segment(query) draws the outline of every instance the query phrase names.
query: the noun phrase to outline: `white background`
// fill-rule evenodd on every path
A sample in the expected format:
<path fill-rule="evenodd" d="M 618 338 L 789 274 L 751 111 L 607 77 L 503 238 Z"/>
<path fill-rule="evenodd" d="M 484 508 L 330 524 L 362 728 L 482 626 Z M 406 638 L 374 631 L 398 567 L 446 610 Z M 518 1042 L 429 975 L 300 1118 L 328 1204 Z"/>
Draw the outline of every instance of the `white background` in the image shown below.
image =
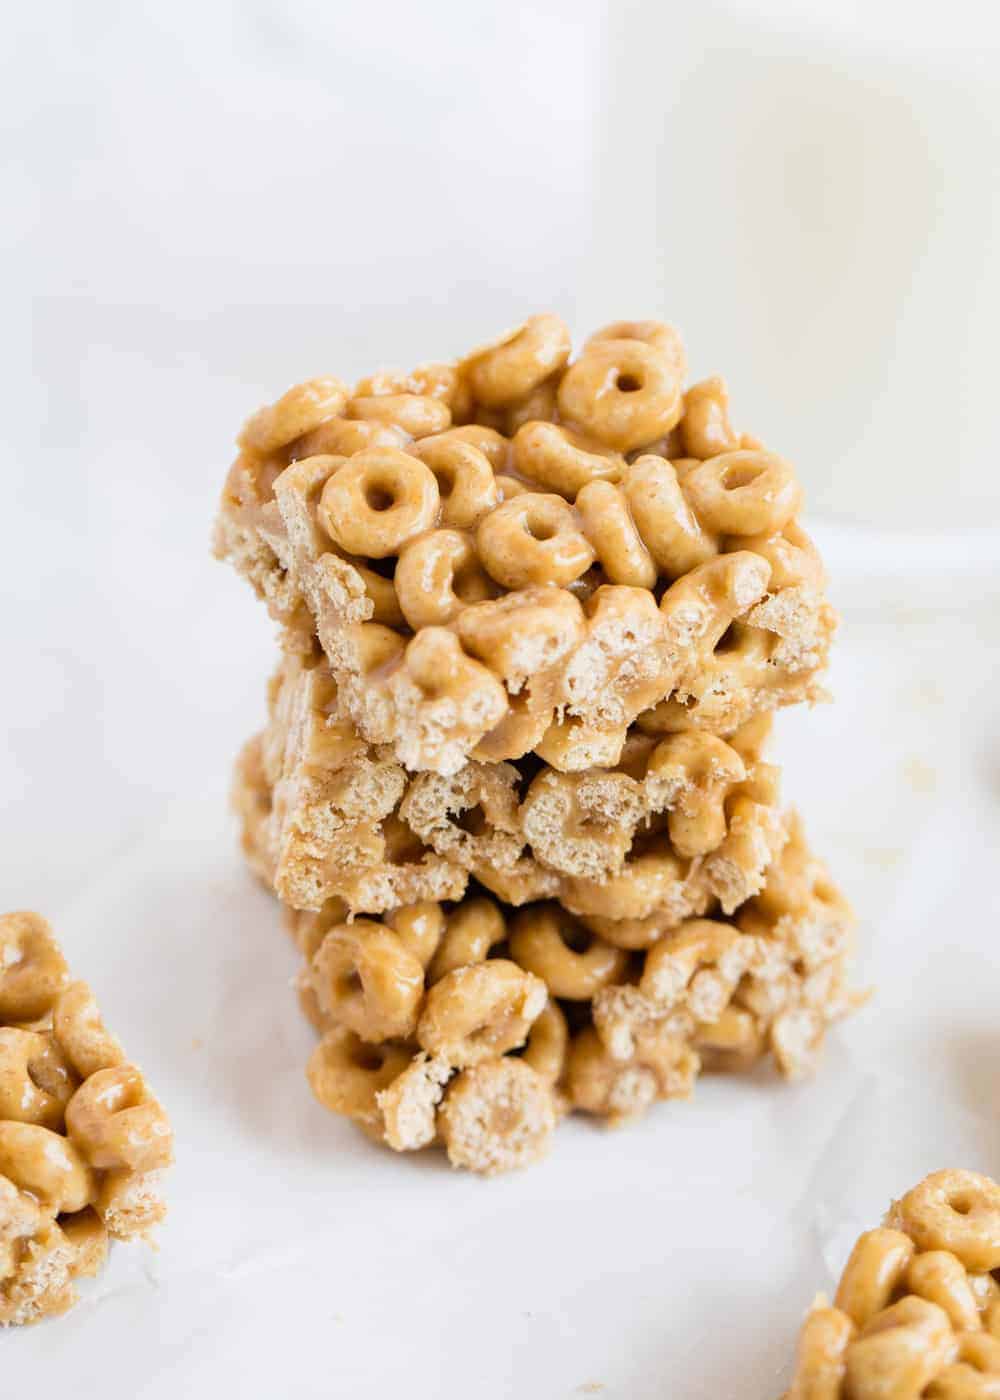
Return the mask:
<path fill-rule="evenodd" d="M 576 4 L 342 4 L 124 5 L 90 0 L 6 13 L 3 80 L 3 581 L 0 707 L 0 906 L 44 910 L 177 1120 L 179 1159 L 161 1255 L 124 1250 L 75 1315 L 0 1343 L 0 1376 L 108 1396 L 208 1396 L 227 1383 L 249 1394 L 569 1397 L 591 1383 L 618 1397 L 775 1396 L 798 1316 L 835 1255 L 846 1213 L 873 1220 L 889 1191 L 957 1158 L 999 1174 L 996 883 L 1000 742 L 996 738 L 998 504 L 995 415 L 997 41 L 978 5 L 938 19 L 914 6 L 740 7 Z M 542 306 L 561 311 L 579 332 L 618 315 L 665 315 L 686 331 L 695 373 L 726 372 L 740 420 L 799 464 L 846 615 L 832 680 L 837 706 L 782 718 L 788 789 L 862 916 L 863 980 L 878 983 L 878 999 L 837 1035 L 817 1086 L 702 1082 L 694 1106 L 671 1106 L 624 1135 L 565 1125 L 544 1168 L 488 1185 L 373 1149 L 312 1103 L 301 1074 L 309 1040 L 287 986 L 295 964 L 271 905 L 240 869 L 224 798 L 232 755 L 261 717 L 271 629 L 246 587 L 206 555 L 210 518 L 240 418 L 295 378 L 450 355 Z"/>

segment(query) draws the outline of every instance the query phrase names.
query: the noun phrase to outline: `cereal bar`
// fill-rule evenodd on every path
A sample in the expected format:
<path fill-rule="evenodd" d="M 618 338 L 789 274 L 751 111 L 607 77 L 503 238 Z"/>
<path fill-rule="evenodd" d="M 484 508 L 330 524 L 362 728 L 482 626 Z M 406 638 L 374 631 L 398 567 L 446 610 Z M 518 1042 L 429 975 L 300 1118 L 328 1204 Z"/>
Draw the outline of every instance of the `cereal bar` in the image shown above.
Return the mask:
<path fill-rule="evenodd" d="M 488 1174 L 531 1163 L 546 1151 L 560 1115 L 575 1108 L 617 1126 L 662 1100 L 689 1098 L 700 1071 L 735 1072 L 769 1055 L 785 1078 L 813 1072 L 828 1025 L 858 1003 L 847 982 L 854 923 L 849 909 L 805 844 L 799 823 L 791 818 L 789 839 L 758 894 L 729 917 L 628 921 L 622 933 L 611 919 L 577 919 L 556 902 L 535 903 L 517 910 L 475 891 L 454 905 L 428 901 L 389 913 L 382 919 L 348 919 L 346 905 L 286 915 L 304 960 L 298 988 L 304 1012 L 321 1036 L 307 1074 L 319 1102 L 356 1122 L 368 1135 L 400 1152 L 440 1144 L 453 1164 Z"/>
<path fill-rule="evenodd" d="M 0 1325 L 26 1324 L 66 1311 L 76 1300 L 74 1280 L 102 1269 L 110 1240 L 143 1237 L 166 1215 L 159 1187 L 162 1171 L 172 1160 L 172 1134 L 165 1112 L 150 1091 L 140 1070 L 126 1060 L 120 1042 L 106 1030 L 88 985 L 73 980 L 47 922 L 36 913 L 20 912 L 0 916 Z"/>
<path fill-rule="evenodd" d="M 660 322 L 620 322 L 595 333 L 572 363 L 569 333 L 557 316 L 540 315 L 456 362 L 370 376 L 351 388 L 332 376 L 304 382 L 247 420 L 223 493 L 214 548 L 248 579 L 281 626 L 285 650 L 307 658 L 318 639 L 336 683 L 339 712 L 368 744 L 386 747 L 404 769 L 453 776 L 469 761 L 499 763 L 534 754 L 562 772 L 617 766 L 631 725 L 658 736 L 693 730 L 726 737 L 758 713 L 817 698 L 835 618 L 824 597 L 824 572 L 816 550 L 797 522 L 802 493 L 790 464 L 731 426 L 726 385 L 716 377 L 684 389 L 685 355 L 676 331 Z"/>
<path fill-rule="evenodd" d="M 779 772 L 760 757 L 769 717 L 753 721 L 727 740 L 693 729 L 657 737 L 635 729 L 627 738 L 615 767 L 564 773 L 537 759 L 492 763 L 469 760 L 454 774 L 408 773 L 385 746 L 369 746 L 337 711 L 335 683 L 325 658 L 285 655 L 269 688 L 269 726 L 246 747 L 236 767 L 235 802 L 244 824 L 244 845 L 255 868 L 291 908 L 318 910 L 330 899 L 345 901 L 353 912 L 376 913 L 423 900 L 458 900 L 472 876 L 510 905 L 554 897 L 580 917 L 638 919 L 703 912 L 713 903 L 730 913 L 760 889 L 767 869 L 788 838 L 779 808 Z"/>
<path fill-rule="evenodd" d="M 892 1205 L 882 1226 L 860 1236 L 844 1269 L 832 1307 L 823 1295 L 818 1295 L 801 1329 L 793 1381 L 784 1400 L 969 1400 L 986 1400 L 1000 1393 L 1000 1184 L 972 1171 L 950 1169 L 934 1172 Z"/>

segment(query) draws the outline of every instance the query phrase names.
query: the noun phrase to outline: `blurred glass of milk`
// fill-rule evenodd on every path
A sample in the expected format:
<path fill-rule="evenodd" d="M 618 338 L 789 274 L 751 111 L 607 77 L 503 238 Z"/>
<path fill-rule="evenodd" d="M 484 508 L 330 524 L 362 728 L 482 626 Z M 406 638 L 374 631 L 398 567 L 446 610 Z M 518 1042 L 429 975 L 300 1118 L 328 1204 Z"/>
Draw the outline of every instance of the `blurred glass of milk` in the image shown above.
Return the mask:
<path fill-rule="evenodd" d="M 735 422 L 793 460 L 806 483 L 811 512 L 834 527 L 852 522 L 920 535 L 1000 525 L 1000 321 L 1000 78 L 997 61 L 997 7 L 964 3 L 932 7 L 818 2 L 778 12 L 773 5 L 683 6 L 656 0 L 612 0 L 608 15 L 603 121 L 599 125 L 593 243 L 577 312 L 580 326 L 624 316 L 663 315 L 684 331 L 694 378 L 719 371 L 729 379 Z"/>

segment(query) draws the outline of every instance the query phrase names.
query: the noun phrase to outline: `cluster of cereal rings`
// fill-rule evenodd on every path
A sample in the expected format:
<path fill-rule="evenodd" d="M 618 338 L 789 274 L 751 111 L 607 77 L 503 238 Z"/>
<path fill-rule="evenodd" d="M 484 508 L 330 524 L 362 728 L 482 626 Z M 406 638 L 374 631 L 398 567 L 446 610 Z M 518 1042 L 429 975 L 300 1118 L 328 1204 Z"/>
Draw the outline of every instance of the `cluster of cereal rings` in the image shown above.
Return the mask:
<path fill-rule="evenodd" d="M 951 1169 L 932 1173 L 891 1207 L 884 1226 L 861 1235 L 843 1272 L 832 1307 L 819 1298 L 802 1326 L 793 1381 L 784 1400 L 990 1400 L 1000 1392 L 1000 1187 L 991 1178 L 969 1171 Z"/>
<path fill-rule="evenodd" d="M 126 1061 L 118 1040 L 105 1029 L 87 984 L 70 980 L 66 964 L 46 920 L 30 912 L 0 916 L 0 1324 L 21 1323 L 66 1309 L 74 1300 L 73 1279 L 101 1268 L 110 1236 L 125 1239 L 146 1233 L 165 1213 L 157 1188 L 158 1174 L 172 1159 L 172 1137 L 166 1115 L 137 1068 Z"/>

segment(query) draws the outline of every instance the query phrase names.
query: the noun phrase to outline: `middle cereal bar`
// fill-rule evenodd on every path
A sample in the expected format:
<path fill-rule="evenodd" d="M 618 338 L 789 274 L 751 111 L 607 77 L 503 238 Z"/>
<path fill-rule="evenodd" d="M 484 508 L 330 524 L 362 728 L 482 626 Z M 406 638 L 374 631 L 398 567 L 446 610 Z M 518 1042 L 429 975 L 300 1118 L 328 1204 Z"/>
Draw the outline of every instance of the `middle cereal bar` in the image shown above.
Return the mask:
<path fill-rule="evenodd" d="M 291 909 L 318 911 L 334 899 L 352 913 L 377 914 L 424 900 L 458 900 L 472 877 L 508 905 L 553 898 L 602 936 L 612 922 L 625 946 L 644 946 L 645 929 L 718 909 L 729 914 L 762 889 L 768 868 L 789 837 L 780 809 L 778 769 L 760 758 L 770 716 L 759 716 L 725 740 L 696 730 L 656 737 L 631 726 L 615 767 L 565 773 L 532 755 L 513 762 L 485 763 L 468 759 L 454 774 L 408 773 L 389 746 L 368 745 L 347 719 L 338 718 L 337 688 L 325 659 L 285 655 L 269 685 L 269 725 L 246 746 L 238 765 L 235 800 L 251 833 L 247 847 L 259 872 Z"/>

